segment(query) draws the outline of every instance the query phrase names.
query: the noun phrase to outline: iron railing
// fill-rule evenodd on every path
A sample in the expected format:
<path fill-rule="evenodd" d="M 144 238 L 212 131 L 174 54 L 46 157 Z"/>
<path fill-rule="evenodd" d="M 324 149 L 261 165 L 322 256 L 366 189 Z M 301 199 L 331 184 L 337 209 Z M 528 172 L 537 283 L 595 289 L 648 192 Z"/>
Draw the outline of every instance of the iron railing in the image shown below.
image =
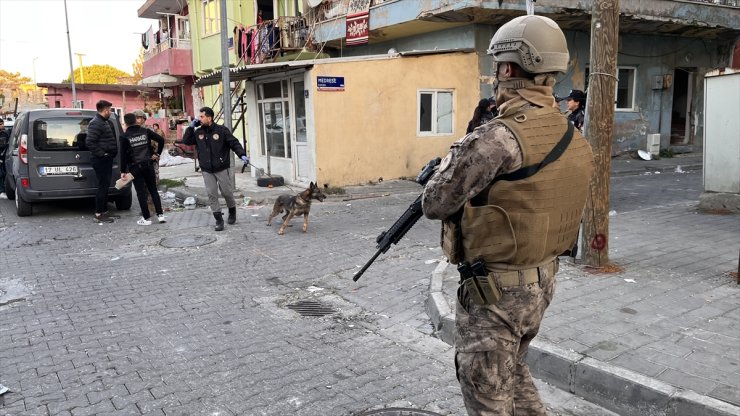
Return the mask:
<path fill-rule="evenodd" d="M 170 38 L 158 44 L 154 45 L 150 45 L 150 47 L 144 51 L 144 61 L 148 60 L 162 52 L 168 49 L 191 49 L 191 39 L 186 39 Z"/>

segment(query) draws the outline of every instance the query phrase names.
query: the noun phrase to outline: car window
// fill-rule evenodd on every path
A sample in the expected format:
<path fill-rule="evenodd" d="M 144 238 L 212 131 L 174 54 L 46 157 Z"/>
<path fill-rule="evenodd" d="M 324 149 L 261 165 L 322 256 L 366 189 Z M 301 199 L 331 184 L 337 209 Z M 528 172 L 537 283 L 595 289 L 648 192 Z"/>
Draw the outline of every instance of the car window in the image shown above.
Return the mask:
<path fill-rule="evenodd" d="M 33 142 L 35 150 L 46 151 L 52 151 L 87 150 L 86 144 L 87 130 L 91 117 L 81 116 L 77 117 L 51 118 L 38 119 L 33 122 Z"/>
<path fill-rule="evenodd" d="M 25 126 L 27 117 L 27 113 L 23 113 L 15 120 L 11 140 L 12 141 L 11 146 L 12 149 L 17 149 L 19 145 L 21 133 L 22 129 L 23 131 L 23 126 Z"/>

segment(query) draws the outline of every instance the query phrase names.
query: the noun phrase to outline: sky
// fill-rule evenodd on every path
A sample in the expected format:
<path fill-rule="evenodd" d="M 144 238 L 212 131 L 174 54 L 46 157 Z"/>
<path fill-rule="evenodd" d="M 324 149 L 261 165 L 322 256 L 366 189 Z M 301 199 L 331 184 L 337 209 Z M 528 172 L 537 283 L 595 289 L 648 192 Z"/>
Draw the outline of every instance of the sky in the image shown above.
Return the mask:
<path fill-rule="evenodd" d="M 0 0 L 0 69 L 12 72 L 19 72 L 33 80 L 35 67 L 36 82 L 60 82 L 69 76 L 70 70 L 64 0 Z M 79 67 L 79 58 L 73 53 L 81 53 L 83 66 L 107 64 L 131 74 L 133 64 L 139 54 L 141 43 L 140 33 L 145 32 L 150 26 L 159 27 L 156 20 L 138 18 L 137 11 L 146 0 L 67 0 L 67 11 L 74 69 Z"/>

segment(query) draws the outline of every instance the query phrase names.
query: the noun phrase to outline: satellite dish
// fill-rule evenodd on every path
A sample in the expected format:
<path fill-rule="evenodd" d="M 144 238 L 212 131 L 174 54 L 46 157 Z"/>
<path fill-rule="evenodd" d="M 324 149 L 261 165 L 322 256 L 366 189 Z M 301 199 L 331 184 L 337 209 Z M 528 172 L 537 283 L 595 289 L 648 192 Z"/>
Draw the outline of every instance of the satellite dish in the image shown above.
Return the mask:
<path fill-rule="evenodd" d="M 652 154 L 644 150 L 638 150 L 638 152 L 637 152 L 640 158 L 647 161 L 651 160 L 652 156 L 651 158 Z"/>
<path fill-rule="evenodd" d="M 318 6 L 322 1 L 323 0 L 307 0 L 308 5 L 313 8 Z"/>

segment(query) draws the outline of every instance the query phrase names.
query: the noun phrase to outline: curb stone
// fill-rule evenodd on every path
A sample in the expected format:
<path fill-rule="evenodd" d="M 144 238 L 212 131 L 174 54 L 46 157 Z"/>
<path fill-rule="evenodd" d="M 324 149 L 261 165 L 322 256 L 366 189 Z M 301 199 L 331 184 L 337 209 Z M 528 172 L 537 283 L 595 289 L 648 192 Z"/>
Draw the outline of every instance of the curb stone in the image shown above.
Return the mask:
<path fill-rule="evenodd" d="M 624 415 L 646 416 L 740 416 L 740 407 L 685 389 L 679 388 L 632 371 L 602 362 L 574 351 L 566 350 L 551 343 L 535 339 L 530 344 L 526 359 L 533 376 L 551 383 L 560 388 L 582 397 L 595 404 Z M 442 292 L 443 274 L 449 263 L 443 260 L 432 273 L 426 307 L 438 337 L 450 345 L 454 345 L 455 324 L 454 315 Z"/>

